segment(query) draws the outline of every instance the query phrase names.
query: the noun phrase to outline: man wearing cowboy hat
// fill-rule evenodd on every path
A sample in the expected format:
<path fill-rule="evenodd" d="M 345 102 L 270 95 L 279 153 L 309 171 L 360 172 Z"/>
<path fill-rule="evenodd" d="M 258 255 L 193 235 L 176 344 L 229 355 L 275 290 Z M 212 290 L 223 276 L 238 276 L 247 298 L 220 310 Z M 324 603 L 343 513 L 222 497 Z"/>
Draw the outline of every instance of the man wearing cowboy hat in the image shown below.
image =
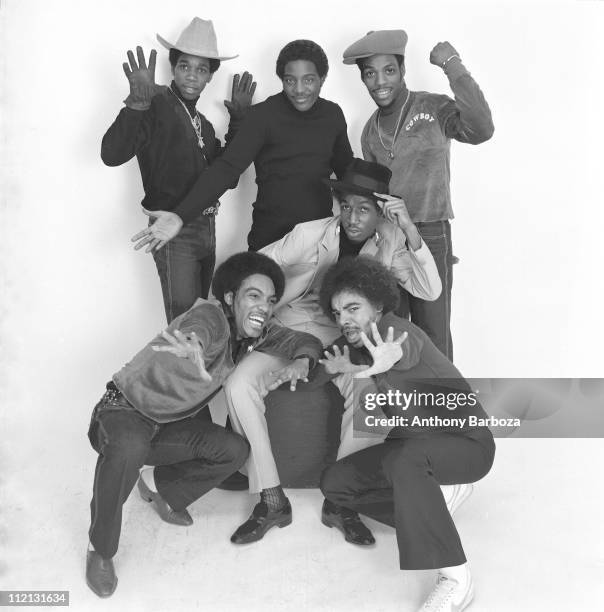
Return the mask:
<path fill-rule="evenodd" d="M 385 166 L 354 158 L 340 180 L 325 179 L 340 204 L 340 215 L 299 224 L 281 239 L 259 250 L 282 266 L 286 279 L 285 291 L 275 311 L 274 318 L 286 327 L 313 334 L 326 346 L 340 335 L 339 327 L 320 308 L 318 294 L 322 278 L 328 268 L 344 256 L 368 255 L 386 265 L 395 275 L 402 288 L 420 299 L 435 300 L 441 292 L 441 283 L 433 257 L 409 218 L 403 200 L 387 194 L 390 172 Z M 267 390 L 275 390 L 285 379 L 270 379 L 270 372 L 284 365 L 276 357 L 254 351 L 242 362 L 225 383 L 225 393 L 234 429 L 249 441 L 251 449 L 247 470 L 250 475 L 250 494 L 278 487 L 279 476 L 270 445 L 263 398 Z M 326 501 L 323 513 L 324 520 L 344 530 L 347 539 L 358 544 L 370 544 L 374 539 L 358 518 Z M 346 410 L 342 425 L 338 459 L 378 441 L 368 438 L 352 438 L 352 410 Z M 233 536 L 232 541 L 238 544 L 253 541 L 263 536 L 265 525 L 257 525 L 253 515 Z M 334 380 L 345 399 L 345 408 L 352 406 L 352 398 L 346 387 L 347 380 Z M 272 520 L 276 521 L 280 516 L 275 512 Z M 339 511 L 345 512 L 346 521 Z"/>
<path fill-rule="evenodd" d="M 159 210 L 173 210 L 195 181 L 223 151 L 211 124 L 195 107 L 199 97 L 222 61 L 238 57 L 220 55 L 212 22 L 195 17 L 174 44 L 157 35 L 158 41 L 168 49 L 173 79 L 168 87 L 157 86 L 154 81 L 156 50 L 151 50 L 148 67 L 141 47 L 137 47 L 138 64 L 132 51 L 128 51 L 128 63 L 122 64 L 130 85 L 130 92 L 121 111 L 103 138 L 101 156 L 105 164 L 112 166 L 122 165 L 136 155 L 140 167 L 145 195 L 142 202 L 146 214 L 154 218 Z M 192 306 L 198 297 L 207 298 L 215 262 L 215 213 L 219 203 L 215 201 L 212 207 L 190 219 L 167 248 L 153 253 L 161 283 L 166 316 L 169 322 Z M 245 72 L 242 78 L 234 77 L 232 100 L 224 102 L 235 122 L 251 102 L 255 87 L 251 75 Z M 227 143 L 235 128 L 231 120 Z"/>
<path fill-rule="evenodd" d="M 441 351 L 452 360 L 453 354 L 450 325 L 452 278 L 452 265 L 456 260 L 452 253 L 450 220 L 453 216 L 450 192 L 450 139 L 477 145 L 489 139 L 494 131 L 490 110 L 478 85 L 464 66 L 456 49 L 448 42 L 440 42 L 431 51 L 430 62 L 444 70 L 455 98 L 431 93 L 409 91 L 405 82 L 405 64 L 404 59 L 407 35 L 403 30 L 383 30 L 371 32 L 348 47 L 343 54 L 343 64 L 357 64 L 361 72 L 361 79 L 378 108 L 364 127 L 361 143 L 364 158 L 385 165 L 392 170 L 391 190 L 404 198 L 411 218 L 434 255 L 443 286 L 440 298 L 431 303 L 406 296 L 412 320 L 425 331 Z"/>

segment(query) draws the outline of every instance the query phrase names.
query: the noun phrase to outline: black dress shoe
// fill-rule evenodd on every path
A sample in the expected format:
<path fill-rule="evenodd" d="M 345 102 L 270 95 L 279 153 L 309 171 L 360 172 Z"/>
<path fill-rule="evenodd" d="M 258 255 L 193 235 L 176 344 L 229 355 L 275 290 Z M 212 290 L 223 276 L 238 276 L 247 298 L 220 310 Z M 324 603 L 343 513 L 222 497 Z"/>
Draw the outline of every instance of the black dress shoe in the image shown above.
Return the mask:
<path fill-rule="evenodd" d="M 114 592 L 116 588 L 118 580 L 116 576 L 112 559 L 104 559 L 97 551 L 87 550 L 86 571 L 86 581 L 91 590 L 98 596 L 103 598 L 110 597 Z"/>
<path fill-rule="evenodd" d="M 163 499 L 159 493 L 151 491 L 140 476 L 138 482 L 138 487 L 141 497 L 146 501 L 151 503 L 162 520 L 171 524 L 182 526 L 189 526 L 193 524 L 193 520 L 187 510 L 176 511 L 171 508 L 167 502 Z"/>
<path fill-rule="evenodd" d="M 374 544 L 375 540 L 370 530 L 363 523 L 357 513 L 349 509 L 337 505 L 325 500 L 323 504 L 322 513 L 322 523 L 329 527 L 336 527 L 343 533 L 346 541 L 358 545 L 366 546 Z"/>
<path fill-rule="evenodd" d="M 244 544 L 254 542 L 262 539 L 267 531 L 272 527 L 277 526 L 281 528 L 291 524 L 292 520 L 292 508 L 288 499 L 286 505 L 281 509 L 277 511 L 269 511 L 266 503 L 260 502 L 255 506 L 250 518 L 237 529 L 231 538 L 231 542 L 238 544 Z"/>
<path fill-rule="evenodd" d="M 235 491 L 241 491 L 249 489 L 249 481 L 247 476 L 237 471 L 229 476 L 219 484 L 218 484 L 216 488 L 224 490 Z"/>

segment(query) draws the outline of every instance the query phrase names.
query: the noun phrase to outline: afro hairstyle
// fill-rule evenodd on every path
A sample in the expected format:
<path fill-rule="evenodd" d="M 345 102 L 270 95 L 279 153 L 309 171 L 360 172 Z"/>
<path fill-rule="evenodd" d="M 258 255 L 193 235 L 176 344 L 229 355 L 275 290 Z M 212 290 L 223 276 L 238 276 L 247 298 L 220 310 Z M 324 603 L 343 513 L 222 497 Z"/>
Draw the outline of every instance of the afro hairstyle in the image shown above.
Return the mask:
<path fill-rule="evenodd" d="M 292 41 L 283 47 L 278 56 L 276 63 L 276 73 L 279 78 L 283 79 L 285 71 L 285 67 L 288 62 L 299 60 L 305 60 L 313 63 L 320 78 L 327 76 L 329 66 L 327 56 L 321 47 L 315 42 L 308 40 L 301 39 Z"/>
<path fill-rule="evenodd" d="M 227 306 L 224 298 L 225 294 L 231 292 L 236 293 L 244 280 L 248 277 L 255 274 L 261 274 L 270 278 L 275 286 L 275 295 L 278 301 L 283 295 L 285 280 L 284 275 L 278 264 L 268 257 L 260 253 L 248 251 L 234 254 L 226 260 L 216 269 L 212 283 L 212 293 L 221 303 L 223 307 Z"/>
<path fill-rule="evenodd" d="M 331 302 L 334 295 L 345 291 L 358 294 L 366 298 L 373 306 L 381 307 L 383 315 L 397 308 L 400 297 L 397 280 L 391 272 L 380 262 L 368 256 L 361 255 L 356 257 L 345 257 L 329 268 L 323 279 L 320 290 L 320 303 L 325 313 L 333 319 Z"/>

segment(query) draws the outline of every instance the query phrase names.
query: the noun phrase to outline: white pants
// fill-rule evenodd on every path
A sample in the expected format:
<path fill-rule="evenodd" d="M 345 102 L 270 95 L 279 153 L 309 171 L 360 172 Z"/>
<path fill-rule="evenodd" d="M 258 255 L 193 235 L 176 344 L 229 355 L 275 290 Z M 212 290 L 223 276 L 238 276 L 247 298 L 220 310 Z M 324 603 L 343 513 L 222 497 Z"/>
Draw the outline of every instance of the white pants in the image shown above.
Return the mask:
<path fill-rule="evenodd" d="M 270 443 L 265 413 L 266 409 L 264 399 L 267 393 L 267 385 L 272 379 L 268 372 L 277 370 L 288 364 L 287 360 L 256 351 L 252 351 L 242 359 L 224 383 L 224 389 L 229 414 L 234 431 L 240 434 L 248 440 L 251 449 L 246 465 L 249 481 L 249 494 L 257 493 L 264 489 L 278 486 L 280 482 Z"/>
<path fill-rule="evenodd" d="M 248 440 L 251 449 L 246 465 L 249 481 L 249 494 L 280 485 L 280 481 L 270 442 L 265 414 L 266 408 L 264 401 L 267 391 L 267 386 L 273 378 L 269 373 L 287 365 L 287 360 L 256 351 L 251 352 L 243 358 L 224 383 L 225 398 L 234 431 L 240 434 Z M 383 441 L 383 436 L 353 436 L 353 420 L 352 379 L 350 375 L 342 375 L 333 380 L 344 398 L 345 410 L 342 420 L 340 444 L 337 455 L 338 459 Z"/>

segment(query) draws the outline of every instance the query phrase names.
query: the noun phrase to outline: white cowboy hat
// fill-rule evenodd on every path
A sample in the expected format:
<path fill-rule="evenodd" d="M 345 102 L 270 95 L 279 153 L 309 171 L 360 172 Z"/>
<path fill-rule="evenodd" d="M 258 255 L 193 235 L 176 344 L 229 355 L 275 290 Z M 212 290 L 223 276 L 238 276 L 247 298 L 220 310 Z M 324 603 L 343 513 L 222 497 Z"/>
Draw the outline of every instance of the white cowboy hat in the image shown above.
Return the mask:
<path fill-rule="evenodd" d="M 220 56 L 217 49 L 217 41 L 212 20 L 205 20 L 195 17 L 187 27 L 183 31 L 174 45 L 168 42 L 158 34 L 156 35 L 159 42 L 168 49 L 174 48 L 184 53 L 210 59 L 227 60 L 237 57 L 239 55 L 227 56 Z"/>

